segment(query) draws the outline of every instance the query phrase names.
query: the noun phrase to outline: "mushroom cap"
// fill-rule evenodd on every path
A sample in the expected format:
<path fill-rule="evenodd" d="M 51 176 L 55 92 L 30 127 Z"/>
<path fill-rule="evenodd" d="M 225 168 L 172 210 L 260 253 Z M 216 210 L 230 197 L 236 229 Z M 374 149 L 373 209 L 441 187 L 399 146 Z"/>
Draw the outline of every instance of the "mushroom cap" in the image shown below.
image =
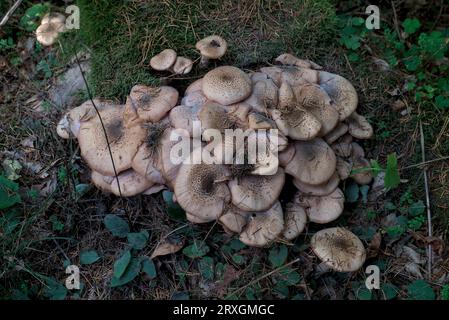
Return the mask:
<path fill-rule="evenodd" d="M 246 116 L 248 109 L 243 106 L 246 110 L 246 113 L 241 114 L 238 109 L 240 107 L 238 106 L 232 110 L 213 101 L 207 101 L 202 107 L 199 113 L 198 118 L 200 119 L 201 123 L 203 129 L 215 129 L 220 130 L 223 134 L 226 129 L 230 129 L 243 128 L 246 124 Z"/>
<path fill-rule="evenodd" d="M 111 192 L 117 196 L 129 197 L 137 195 L 142 193 L 149 188 L 155 184 L 151 181 L 140 175 L 134 170 L 130 169 L 121 173 L 117 176 L 118 180 L 114 178 L 111 183 Z M 119 190 L 118 184 L 120 184 L 120 188 Z"/>
<path fill-rule="evenodd" d="M 265 80 L 258 81 L 253 84 L 251 95 L 244 101 L 248 104 L 256 111 L 266 113 L 267 108 L 273 108 L 277 106 L 278 102 L 278 88 L 270 78 Z"/>
<path fill-rule="evenodd" d="M 290 84 L 283 80 L 279 88 L 279 99 L 278 97 L 279 105 L 279 109 L 286 109 L 295 105 L 296 103 L 296 98 L 293 90 Z"/>
<path fill-rule="evenodd" d="M 188 132 L 189 136 L 193 136 L 193 121 L 200 121 L 198 116 L 201 109 L 202 105 L 187 106 L 185 105 L 180 105 L 175 107 L 170 111 L 169 118 L 171 123 L 174 128 L 179 129 L 183 129 Z"/>
<path fill-rule="evenodd" d="M 207 223 L 211 221 L 210 219 L 204 219 L 193 214 L 189 212 L 186 212 L 186 217 L 189 222 L 196 224 L 200 224 Z"/>
<path fill-rule="evenodd" d="M 173 66 L 176 60 L 177 56 L 177 54 L 175 50 L 171 49 L 165 49 L 158 54 L 154 56 L 150 59 L 150 66 L 154 69 L 160 71 L 162 71 L 167 70 Z"/>
<path fill-rule="evenodd" d="M 366 170 L 367 168 L 369 169 L 371 166 L 370 162 L 366 159 L 361 157 L 359 158 L 355 158 L 351 160 L 353 160 L 353 164 L 352 171 L 356 173 L 351 173 L 351 177 L 359 184 L 364 185 L 371 183 L 373 176 L 370 170 Z"/>
<path fill-rule="evenodd" d="M 143 195 L 151 195 L 159 192 L 167 188 L 164 184 L 158 184 L 156 183 L 149 188 L 142 192 Z"/>
<path fill-rule="evenodd" d="M 58 135 L 59 136 L 64 139 L 69 139 L 71 134 L 70 130 L 69 126 L 70 127 L 69 121 L 67 118 L 67 114 L 65 114 L 60 120 L 57 125 L 56 131 Z"/>
<path fill-rule="evenodd" d="M 247 222 L 246 216 L 245 218 L 246 213 L 242 213 L 241 211 L 234 207 L 230 206 L 231 207 L 227 210 L 226 210 L 224 214 L 220 216 L 219 221 L 227 232 L 230 233 L 235 233 L 240 234 L 245 226 Z"/>
<path fill-rule="evenodd" d="M 292 160 L 287 165 L 285 168 L 286 173 L 290 174 L 300 181 L 312 185 L 318 185 L 326 182 L 331 178 L 335 171 L 336 167 L 336 156 L 330 147 L 321 138 L 317 138 L 311 141 L 297 142 L 295 144 L 295 154 Z"/>
<path fill-rule="evenodd" d="M 206 163 L 195 164 L 183 163 L 179 169 L 174 185 L 174 191 L 178 202 L 183 209 L 193 214 L 202 219 L 211 221 L 219 218 L 223 211 L 225 206 L 230 200 L 230 192 L 226 182 L 228 174 L 225 166 L 216 164 L 204 164 Z M 200 147 L 192 152 L 192 157 L 196 157 L 202 152 Z"/>
<path fill-rule="evenodd" d="M 248 175 L 229 181 L 229 187 L 232 197 L 232 203 L 241 210 L 248 211 L 259 211 L 268 210 L 277 200 L 284 185 L 285 179 L 284 169 L 278 168 L 277 172 L 273 175 Z"/>
<path fill-rule="evenodd" d="M 319 120 L 309 112 L 299 107 L 297 107 L 284 110 L 272 110 L 271 115 L 277 126 L 282 133 L 287 136 L 295 140 L 304 140 L 304 141 L 313 139 L 317 136 L 320 131 L 322 126 Z"/>
<path fill-rule="evenodd" d="M 346 158 L 350 156 L 352 152 L 352 145 L 351 143 L 341 142 L 336 142 L 331 145 L 331 147 L 335 154 L 340 157 Z"/>
<path fill-rule="evenodd" d="M 195 91 L 188 94 L 183 97 L 181 101 L 181 105 L 184 105 L 188 107 L 196 107 L 196 106 L 200 107 L 208 101 L 207 97 L 203 94 L 201 90 L 199 91 Z"/>
<path fill-rule="evenodd" d="M 355 142 L 351 142 L 351 146 L 352 150 L 351 151 L 351 158 L 355 159 L 358 158 L 365 158 L 365 152 L 361 146 L 357 143 Z"/>
<path fill-rule="evenodd" d="M 336 169 L 339 176 L 341 180 L 346 180 L 350 175 L 353 165 L 353 164 L 352 160 L 347 160 L 343 158 L 339 157 L 337 157 Z"/>
<path fill-rule="evenodd" d="M 92 170 L 98 171 L 100 173 L 107 176 L 112 176 L 115 174 L 112 160 L 109 151 L 110 147 L 117 173 L 127 170 L 131 167 L 132 160 L 145 137 L 146 133 L 145 129 L 138 123 L 128 127 L 125 126 L 123 116 L 123 108 L 115 106 L 109 106 L 99 110 L 108 139 L 106 139 L 102 124 L 98 116 L 93 117 L 87 121 L 81 123 L 78 140 L 82 156 Z M 107 142 L 109 140 L 109 149 Z"/>
<path fill-rule="evenodd" d="M 267 75 L 267 77 L 273 81 L 278 87 L 281 85 L 282 81 L 282 69 L 278 67 L 274 66 L 270 67 L 262 67 L 259 71 Z"/>
<path fill-rule="evenodd" d="M 332 100 L 332 103 L 339 113 L 339 120 L 341 121 L 347 118 L 356 110 L 358 102 L 358 96 L 356 91 L 352 84 L 348 80 L 341 76 L 327 72 L 319 71 L 319 85 L 323 88 Z"/>
<path fill-rule="evenodd" d="M 343 192 L 338 188 L 331 193 L 325 196 L 318 196 L 306 195 L 299 192 L 295 195 L 295 199 L 301 206 L 305 208 L 308 217 L 311 222 L 322 224 L 328 223 L 335 220 L 342 214 L 344 207 L 344 201 L 345 201 Z"/>
<path fill-rule="evenodd" d="M 184 93 L 185 97 L 186 96 L 194 92 L 198 91 L 202 91 L 202 86 L 203 80 L 204 79 L 200 78 L 191 83 L 186 89 Z"/>
<path fill-rule="evenodd" d="M 40 25 L 36 30 L 36 38 L 38 42 L 45 46 L 49 46 L 53 44 L 57 38 L 59 34 L 65 31 L 65 16 L 59 13 L 52 13 L 50 14 L 46 14 L 43 18 Z"/>
<path fill-rule="evenodd" d="M 344 123 L 340 122 L 335 128 L 324 137 L 325 141 L 329 144 L 331 144 L 338 140 L 341 137 L 348 132 L 348 128 L 350 127 Z"/>
<path fill-rule="evenodd" d="M 162 167 L 160 150 L 151 150 L 145 141 L 139 148 L 137 152 L 132 161 L 132 167 L 138 174 L 155 183 L 164 184 L 165 180 L 162 174 Z"/>
<path fill-rule="evenodd" d="M 293 202 L 291 202 L 286 205 L 284 213 L 285 226 L 283 232 L 283 238 L 291 241 L 292 240 L 299 236 L 299 235 L 304 229 L 307 222 L 307 216 L 304 208 Z"/>
<path fill-rule="evenodd" d="M 91 180 L 94 185 L 101 190 L 105 192 L 112 192 L 111 189 L 111 184 L 114 178 L 116 177 L 110 176 L 105 176 L 95 171 L 91 171 Z"/>
<path fill-rule="evenodd" d="M 284 228 L 284 223 L 283 212 L 279 201 L 276 201 L 273 206 L 266 211 L 257 212 L 253 212 L 249 214 L 248 222 L 245 228 L 238 238 L 247 245 L 257 247 L 263 247 L 270 244 L 281 235 Z"/>
<path fill-rule="evenodd" d="M 263 114 L 256 112 L 250 112 L 248 116 L 248 122 L 249 128 L 254 129 L 268 129 L 276 128 L 276 125 L 274 121 L 268 117 Z"/>
<path fill-rule="evenodd" d="M 301 85 L 311 83 L 318 83 L 318 71 L 311 69 L 292 66 L 282 66 L 282 80 L 286 82 L 293 86 Z"/>
<path fill-rule="evenodd" d="M 222 57 L 226 53 L 227 47 L 227 42 L 221 37 L 217 35 L 213 35 L 206 37 L 196 43 L 196 49 L 200 51 L 201 55 L 209 59 L 218 59 Z"/>
<path fill-rule="evenodd" d="M 181 164 L 173 162 L 171 153 L 175 145 L 179 143 L 183 143 L 182 136 L 180 140 L 172 140 L 171 136 L 173 129 L 169 127 L 165 130 L 163 135 L 161 138 L 160 160 L 162 164 L 162 174 L 164 178 L 166 185 L 170 187 L 173 191 L 175 181 L 179 171 Z"/>
<path fill-rule="evenodd" d="M 179 95 L 178 91 L 174 88 L 169 86 L 153 87 L 141 85 L 135 85 L 131 90 L 126 102 L 126 108 L 129 113 L 136 112 L 138 117 L 146 122 L 150 121 L 152 122 L 156 122 L 162 119 L 177 103 Z"/>
<path fill-rule="evenodd" d="M 251 94 L 251 81 L 248 75 L 238 68 L 231 66 L 221 66 L 210 71 L 203 77 L 202 89 L 205 96 L 209 99 L 217 102 L 223 105 L 228 105 L 236 103 L 245 99 Z"/>
<path fill-rule="evenodd" d="M 322 67 L 311 61 L 307 60 L 300 59 L 293 55 L 288 53 L 284 53 L 279 56 L 274 61 L 284 65 L 292 65 L 297 66 L 302 68 L 317 69 L 322 69 Z"/>
<path fill-rule="evenodd" d="M 287 148 L 278 154 L 278 157 L 280 166 L 285 167 L 293 158 L 295 154 L 295 149 L 296 151 L 294 144 L 289 144 Z"/>
<path fill-rule="evenodd" d="M 184 57 L 182 57 L 178 56 L 173 66 L 173 70 L 175 74 L 181 74 L 179 75 L 187 74 L 191 71 L 193 66 L 193 62 L 191 59 Z"/>
<path fill-rule="evenodd" d="M 366 251 L 362 243 L 358 237 L 348 230 L 340 227 L 335 227 L 333 228 L 323 229 L 314 234 L 311 240 L 311 247 L 314 253 L 329 267 L 338 272 L 351 272 L 356 271 L 361 268 L 365 261 L 366 257 Z"/>
<path fill-rule="evenodd" d="M 336 171 L 329 180 L 329 181 L 319 185 L 310 185 L 302 182 L 297 179 L 294 179 L 293 182 L 295 186 L 301 193 L 306 195 L 323 196 L 328 195 L 333 192 L 337 188 L 340 181 L 340 179 Z"/>
<path fill-rule="evenodd" d="M 363 139 L 368 139 L 372 137 L 373 135 L 373 129 L 371 125 L 364 116 L 360 115 L 355 112 L 353 112 L 346 120 L 348 124 L 349 128 L 349 132 L 354 138 Z"/>

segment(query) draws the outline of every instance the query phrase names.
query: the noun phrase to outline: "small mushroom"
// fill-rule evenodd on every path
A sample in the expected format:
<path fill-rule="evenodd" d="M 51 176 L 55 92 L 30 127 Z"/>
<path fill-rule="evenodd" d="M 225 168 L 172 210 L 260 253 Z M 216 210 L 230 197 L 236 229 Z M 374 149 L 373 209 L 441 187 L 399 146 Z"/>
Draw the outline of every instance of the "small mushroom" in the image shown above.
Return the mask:
<path fill-rule="evenodd" d="M 336 227 L 321 230 L 314 234 L 311 240 L 311 247 L 313 251 L 318 257 L 322 261 L 329 267 L 334 270 L 340 272 L 351 272 L 359 270 L 366 260 L 366 251 L 363 244 L 357 236 L 345 228 Z"/>
<path fill-rule="evenodd" d="M 283 238 L 290 241 L 294 239 L 299 236 L 304 229 L 307 222 L 307 216 L 303 207 L 299 206 L 296 202 L 291 202 L 286 205 L 285 210 L 284 218 L 285 222 L 285 226 L 283 232 Z"/>
<path fill-rule="evenodd" d="M 210 71 L 203 77 L 202 89 L 205 96 L 209 99 L 217 102 L 223 105 L 231 105 L 243 100 L 251 94 L 251 81 L 248 75 L 238 68 L 231 66 L 221 66 Z"/>
<path fill-rule="evenodd" d="M 150 59 L 150 66 L 154 69 L 160 71 L 170 70 L 170 69 L 175 63 L 177 56 L 177 54 L 175 50 L 171 49 L 165 49 Z"/>
<path fill-rule="evenodd" d="M 172 68 L 172 69 L 175 74 L 182 75 L 188 74 L 192 69 L 193 65 L 193 61 L 191 59 L 184 57 L 182 57 L 178 56 Z"/>
<path fill-rule="evenodd" d="M 49 46 L 53 44 L 56 40 L 60 34 L 66 30 L 65 25 L 65 16 L 59 13 L 52 13 L 50 14 L 46 14 L 43 18 L 40 25 L 36 30 L 36 37 L 38 42 L 45 46 Z"/>
<path fill-rule="evenodd" d="M 301 206 L 305 208 L 308 217 L 310 221 L 321 224 L 325 224 L 335 220 L 342 214 L 344 207 L 344 202 L 345 200 L 343 192 L 337 188 L 331 193 L 325 196 L 309 196 L 299 192 L 296 195 L 296 200 Z"/>
<path fill-rule="evenodd" d="M 329 195 L 331 193 L 337 188 L 340 181 L 340 180 L 338 175 L 336 171 L 329 180 L 325 183 L 318 185 L 310 185 L 302 182 L 297 179 L 294 179 L 293 182 L 295 186 L 301 193 L 306 195 L 323 196 Z"/>
<path fill-rule="evenodd" d="M 279 201 L 276 201 L 273 206 L 266 211 L 256 212 L 249 213 L 248 223 L 239 237 L 240 240 L 247 245 L 257 247 L 264 247 L 270 244 L 281 235 L 284 228 L 284 222 L 282 209 Z"/>
<path fill-rule="evenodd" d="M 208 66 L 210 59 L 218 59 L 222 57 L 226 53 L 227 47 L 227 42 L 221 37 L 217 35 L 213 35 L 205 38 L 201 40 L 196 43 L 196 49 L 200 51 L 201 57 L 200 66 L 204 68 Z"/>
<path fill-rule="evenodd" d="M 373 129 L 371 125 L 364 116 L 358 114 L 358 113 L 354 112 L 348 117 L 347 121 L 349 128 L 349 132 L 354 138 L 361 139 L 368 139 L 372 137 L 373 135 Z"/>

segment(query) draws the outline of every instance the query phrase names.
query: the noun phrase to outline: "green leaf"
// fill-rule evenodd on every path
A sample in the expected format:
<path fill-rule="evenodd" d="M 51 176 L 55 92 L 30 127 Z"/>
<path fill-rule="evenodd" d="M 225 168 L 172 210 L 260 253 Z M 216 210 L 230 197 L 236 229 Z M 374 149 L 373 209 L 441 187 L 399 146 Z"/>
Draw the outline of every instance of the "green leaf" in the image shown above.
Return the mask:
<path fill-rule="evenodd" d="M 114 236 L 122 238 L 127 237 L 127 235 L 130 231 L 130 229 L 128 223 L 123 219 L 116 215 L 112 214 L 107 214 L 104 219 L 104 223 L 106 227 L 112 234 Z"/>
<path fill-rule="evenodd" d="M 365 22 L 365 20 L 363 18 L 359 17 L 353 17 L 351 20 L 352 24 L 355 26 L 360 26 L 364 24 Z"/>
<path fill-rule="evenodd" d="M 407 286 L 408 295 L 408 299 L 411 300 L 435 300 L 435 294 L 431 286 L 425 281 L 421 279 L 414 281 Z"/>
<path fill-rule="evenodd" d="M 146 245 L 149 238 L 149 235 L 147 231 L 143 229 L 143 231 L 135 233 L 128 233 L 127 236 L 128 243 L 130 244 L 133 249 L 139 250 L 143 249 Z"/>
<path fill-rule="evenodd" d="M 77 184 L 75 187 L 75 191 L 78 198 L 82 197 L 85 194 L 90 190 L 91 186 L 92 185 L 86 184 Z"/>
<path fill-rule="evenodd" d="M 46 4 L 34 4 L 34 5 L 27 9 L 24 16 L 23 15 L 20 21 L 20 23 L 21 27 L 25 29 L 26 31 L 31 32 L 35 30 L 38 26 L 38 20 L 44 16 L 45 14 L 49 9 L 48 5 Z"/>
<path fill-rule="evenodd" d="M 364 287 L 360 287 L 356 292 L 357 298 L 359 300 L 372 300 L 372 292 L 368 289 Z"/>
<path fill-rule="evenodd" d="M 201 258 L 198 263 L 198 268 L 200 272 L 203 277 L 204 278 L 208 280 L 213 280 L 214 276 L 214 259 L 208 256 L 204 256 L 206 257 Z"/>
<path fill-rule="evenodd" d="M 408 18 L 403 21 L 402 25 L 404 29 L 404 33 L 405 32 L 408 34 L 412 34 L 416 32 L 420 27 L 421 25 L 419 20 L 415 18 L 414 19 L 410 19 Z"/>
<path fill-rule="evenodd" d="M 181 208 L 179 204 L 173 202 L 173 192 L 166 190 L 164 190 L 162 194 L 163 198 L 167 205 L 167 212 L 170 217 L 175 220 L 182 220 L 186 218 L 185 211 Z"/>
<path fill-rule="evenodd" d="M 48 277 L 50 278 L 46 278 L 46 286 L 44 290 L 44 295 L 50 299 L 51 300 L 65 300 L 66 296 L 67 296 L 68 292 L 67 288 L 61 283 L 55 279 Z"/>
<path fill-rule="evenodd" d="M 131 260 L 131 254 L 130 250 L 126 250 L 122 256 L 117 260 L 115 261 L 114 266 L 113 276 L 116 278 L 120 278 L 125 272 Z"/>
<path fill-rule="evenodd" d="M 148 275 L 151 279 L 155 278 L 157 275 L 156 269 L 155 265 L 153 261 L 147 257 L 141 257 L 142 267 L 142 271 Z"/>
<path fill-rule="evenodd" d="M 2 175 L 0 175 L 0 210 L 8 208 L 18 203 L 21 203 L 22 199 L 18 193 L 19 188 L 19 184 L 16 183 L 7 179 L 7 178 Z"/>
<path fill-rule="evenodd" d="M 408 209 L 408 213 L 412 216 L 414 217 L 420 215 L 424 213 L 426 207 L 421 199 L 411 205 Z"/>
<path fill-rule="evenodd" d="M 208 252 L 209 252 L 210 248 L 202 242 L 196 242 L 193 244 L 188 246 L 183 249 L 183 253 L 190 258 L 193 259 L 205 256 Z"/>
<path fill-rule="evenodd" d="M 96 262 L 101 258 L 95 250 L 88 250 L 86 251 L 81 251 L 80 254 L 80 264 L 84 265 L 88 265 L 92 264 Z"/>
<path fill-rule="evenodd" d="M 384 294 L 385 300 L 390 300 L 396 298 L 399 291 L 397 287 L 390 283 L 385 283 L 381 288 Z"/>
<path fill-rule="evenodd" d="M 233 262 L 237 264 L 237 265 L 241 265 L 245 263 L 245 257 L 239 254 L 236 254 L 232 255 L 232 258 Z"/>
<path fill-rule="evenodd" d="M 110 283 L 111 287 L 117 287 L 121 286 L 130 282 L 136 278 L 140 272 L 141 268 L 141 263 L 139 259 L 135 258 L 131 258 L 131 260 L 123 274 L 120 278 L 113 276 Z"/>
<path fill-rule="evenodd" d="M 290 286 L 293 285 L 295 285 L 300 282 L 301 278 L 301 275 L 296 271 L 290 268 L 283 268 L 283 269 L 279 271 L 279 275 L 281 276 L 283 281 L 285 281 L 286 284 Z"/>
<path fill-rule="evenodd" d="M 351 203 L 357 202 L 357 201 L 359 198 L 359 187 L 356 182 L 351 182 L 346 186 L 345 191 L 345 196 L 346 202 Z"/>
<path fill-rule="evenodd" d="M 237 239 L 232 239 L 234 240 L 230 241 L 229 246 L 235 251 L 239 251 L 246 247 L 246 245 L 244 243 Z"/>
<path fill-rule="evenodd" d="M 281 266 L 286 262 L 288 254 L 288 250 L 286 246 L 285 245 L 281 245 L 277 247 L 274 247 L 270 250 L 268 258 L 271 264 L 274 268 L 280 267 Z"/>
<path fill-rule="evenodd" d="M 403 61 L 403 62 L 405 66 L 408 71 L 416 71 L 420 65 L 421 65 L 422 61 L 420 57 L 415 55 L 411 55 L 413 56 L 406 57 Z"/>
<path fill-rule="evenodd" d="M 435 97 L 435 103 L 437 107 L 441 109 L 445 109 L 449 108 L 449 97 L 446 97 L 439 95 Z"/>
<path fill-rule="evenodd" d="M 19 179 L 21 177 L 19 173 L 22 168 L 22 166 L 19 161 L 15 160 L 7 159 L 5 159 L 2 164 L 5 171 L 6 178 L 12 181 Z"/>
<path fill-rule="evenodd" d="M 388 155 L 387 160 L 387 164 L 385 176 L 384 180 L 384 184 L 385 188 L 390 189 L 396 188 L 398 186 L 400 182 L 400 178 L 397 163 L 397 158 L 395 153 L 393 153 Z"/>

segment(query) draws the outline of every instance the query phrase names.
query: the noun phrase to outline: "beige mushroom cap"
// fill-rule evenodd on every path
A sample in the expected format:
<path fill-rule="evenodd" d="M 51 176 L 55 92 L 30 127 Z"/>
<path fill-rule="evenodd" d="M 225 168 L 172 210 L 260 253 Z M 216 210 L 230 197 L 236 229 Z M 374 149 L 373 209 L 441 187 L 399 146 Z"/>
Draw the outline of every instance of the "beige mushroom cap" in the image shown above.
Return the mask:
<path fill-rule="evenodd" d="M 188 107 L 200 107 L 208 101 L 209 101 L 205 95 L 201 92 L 203 91 L 194 91 L 184 96 L 181 100 L 181 105 L 184 105 Z"/>
<path fill-rule="evenodd" d="M 43 18 L 40 26 L 36 30 L 36 38 L 38 42 L 45 46 L 49 46 L 53 44 L 56 40 L 59 34 L 66 30 L 65 25 L 65 16 L 59 13 L 53 13 L 49 14 L 46 14 Z"/>
<path fill-rule="evenodd" d="M 154 69 L 160 71 L 168 70 L 169 69 L 173 66 L 175 62 L 177 57 L 177 53 L 172 49 L 165 49 L 158 54 L 151 58 L 150 62 L 150 66 Z"/>
<path fill-rule="evenodd" d="M 340 122 L 335 128 L 324 137 L 325 141 L 329 144 L 331 144 L 338 140 L 341 137 L 347 133 L 349 126 L 344 123 Z"/>
<path fill-rule="evenodd" d="M 197 216 L 189 212 L 186 212 L 186 217 L 189 222 L 196 224 L 200 224 L 207 223 L 211 221 L 210 219 L 205 219 Z"/>
<path fill-rule="evenodd" d="M 295 107 L 287 110 L 272 110 L 271 115 L 276 124 L 278 128 L 284 135 L 289 137 L 295 140 L 310 140 L 316 137 L 320 131 L 322 126 L 319 120 L 309 112 L 299 107 Z"/>
<path fill-rule="evenodd" d="M 222 225 L 226 232 L 231 233 L 235 233 L 240 234 L 245 226 L 247 222 L 246 216 L 247 214 L 246 212 L 242 212 L 236 208 L 231 206 L 228 210 L 226 210 L 224 214 L 220 216 L 219 221 L 221 225 Z"/>
<path fill-rule="evenodd" d="M 279 56 L 275 59 L 275 61 L 284 65 L 292 65 L 297 66 L 302 68 L 317 69 L 322 69 L 322 67 L 313 62 L 309 60 L 305 60 L 298 58 L 297 57 L 293 55 L 288 53 L 284 53 Z"/>
<path fill-rule="evenodd" d="M 191 71 L 193 66 L 193 62 L 191 59 L 184 57 L 182 57 L 178 56 L 172 68 L 173 68 L 173 72 L 176 74 L 182 75 L 187 74 Z"/>
<path fill-rule="evenodd" d="M 312 185 L 318 185 L 326 182 L 331 178 L 335 171 L 336 167 L 336 156 L 330 147 L 321 138 L 317 138 L 311 141 L 297 142 L 295 144 L 295 154 L 292 160 L 287 165 L 285 168 L 286 173 L 290 174 L 300 181 Z"/>
<path fill-rule="evenodd" d="M 142 193 L 149 188 L 155 184 L 151 181 L 140 175 L 134 170 L 130 169 L 121 173 L 117 176 L 118 180 L 114 178 L 111 183 L 111 192 L 117 196 L 129 197 L 137 195 Z M 120 189 L 118 188 L 120 184 Z"/>
<path fill-rule="evenodd" d="M 169 118 L 171 123 L 174 128 L 186 130 L 190 137 L 193 135 L 193 121 L 200 121 L 198 116 L 201 109 L 202 105 L 187 106 L 185 105 L 180 105 L 175 107 L 170 111 Z"/>
<path fill-rule="evenodd" d="M 296 200 L 301 206 L 305 208 L 308 217 L 311 222 L 322 224 L 328 223 L 335 220 L 342 214 L 344 207 L 344 202 L 345 200 L 343 192 L 338 188 L 331 193 L 325 196 L 313 196 L 305 195 L 300 192 L 296 193 Z"/>
<path fill-rule="evenodd" d="M 231 129 L 244 128 L 246 125 L 246 116 L 248 112 L 248 108 L 241 107 L 245 109 L 244 112 L 240 112 L 238 104 L 232 111 L 227 107 L 221 105 L 211 101 L 207 101 L 202 107 L 198 115 L 203 129 L 215 129 L 219 130 L 224 133 L 225 129 Z"/>
<path fill-rule="evenodd" d="M 272 80 L 279 88 L 282 82 L 282 69 L 278 67 L 274 66 L 271 67 L 262 67 L 260 70 L 260 72 L 266 74 L 268 78 Z"/>
<path fill-rule="evenodd" d="M 329 181 L 319 185 L 310 185 L 302 182 L 297 179 L 294 179 L 293 182 L 295 186 L 301 193 L 306 195 L 323 196 L 328 195 L 333 192 L 337 188 L 340 181 L 340 179 L 336 171 L 329 180 Z"/>
<path fill-rule="evenodd" d="M 284 211 L 285 227 L 283 231 L 283 237 L 288 240 L 292 240 L 299 236 L 301 232 L 303 232 L 307 222 L 307 216 L 304 208 L 293 202 L 289 202 L 286 206 Z"/>
<path fill-rule="evenodd" d="M 293 159 L 296 150 L 294 144 L 290 143 L 287 148 L 278 154 L 278 157 L 280 166 L 284 167 Z"/>
<path fill-rule="evenodd" d="M 349 126 L 349 132 L 354 138 L 363 139 L 368 139 L 372 137 L 373 135 L 373 129 L 371 125 L 364 116 L 360 115 L 355 112 L 353 112 L 346 120 Z"/>
<path fill-rule="evenodd" d="M 91 171 L 91 180 L 94 185 L 101 190 L 105 192 L 112 192 L 111 189 L 111 184 L 114 178 L 116 177 L 110 176 L 105 176 L 95 171 Z"/>
<path fill-rule="evenodd" d="M 323 71 L 319 71 L 319 84 L 330 97 L 332 99 L 332 103 L 335 107 L 339 113 L 340 121 L 341 121 L 347 118 L 356 110 L 358 102 L 358 96 L 356 91 L 352 84 L 346 79 L 338 75 Z"/>
<path fill-rule="evenodd" d="M 329 267 L 338 272 L 351 272 L 356 271 L 361 268 L 365 261 L 366 257 L 366 251 L 362 243 L 358 237 L 348 230 L 340 227 L 335 227 L 321 230 L 314 234 L 311 240 L 311 247 L 314 253 Z"/>
<path fill-rule="evenodd" d="M 343 158 L 339 157 L 337 157 L 337 161 L 336 168 L 338 174 L 341 180 L 346 180 L 350 175 L 353 165 L 353 164 L 352 160 L 347 160 Z"/>
<path fill-rule="evenodd" d="M 209 99 L 217 102 L 223 105 L 230 105 L 243 100 L 251 94 L 251 81 L 248 75 L 238 68 L 231 66 L 221 66 L 210 71 L 203 77 L 202 89 L 205 96 Z"/>
<path fill-rule="evenodd" d="M 141 85 L 135 85 L 131 90 L 130 94 L 126 102 L 126 108 L 128 113 L 136 113 L 138 117 L 146 122 L 150 121 L 152 122 L 156 122 L 163 118 L 176 104 L 178 100 L 179 94 L 177 90 L 170 86 L 152 87 Z"/>
<path fill-rule="evenodd" d="M 269 245 L 281 235 L 284 228 L 284 223 L 283 212 L 279 201 L 276 201 L 272 207 L 266 211 L 256 212 L 251 213 L 248 220 L 248 224 L 238 238 L 247 245 L 257 247 L 263 247 Z"/>
<path fill-rule="evenodd" d="M 184 163 L 181 166 L 177 175 L 174 186 L 174 191 L 178 202 L 183 209 L 204 220 L 212 221 L 218 219 L 222 213 L 226 204 L 230 201 L 230 192 L 227 186 L 226 181 L 228 174 L 226 168 L 222 165 L 214 164 L 216 165 L 202 163 L 198 164 L 192 164 Z M 201 148 L 192 151 L 192 158 L 199 155 L 194 153 L 201 153 Z"/>
<path fill-rule="evenodd" d="M 232 197 L 232 203 L 241 210 L 248 211 L 261 211 L 269 209 L 277 200 L 284 185 L 285 179 L 284 170 L 279 167 L 275 175 L 247 175 L 240 178 L 236 178 L 228 182 Z"/>
<path fill-rule="evenodd" d="M 200 78 L 191 83 L 186 89 L 184 93 L 185 97 L 186 96 L 194 92 L 198 91 L 202 91 L 202 86 L 203 80 L 204 79 Z"/>
<path fill-rule="evenodd" d="M 221 37 L 217 35 L 213 35 L 206 37 L 196 43 L 196 49 L 200 51 L 201 55 L 209 59 L 218 59 L 222 57 L 226 53 L 227 47 L 227 42 Z"/>
<path fill-rule="evenodd" d="M 292 86 L 294 86 L 312 83 L 318 83 L 318 71 L 310 69 L 291 66 L 286 66 L 281 68 L 282 70 L 282 80 L 285 81 Z"/>
<path fill-rule="evenodd" d="M 256 111 L 266 113 L 267 108 L 273 108 L 277 106 L 278 102 L 278 88 L 271 79 L 264 80 L 258 81 L 253 84 L 252 93 L 245 101 L 248 104 Z"/>
<path fill-rule="evenodd" d="M 268 129 L 276 128 L 276 125 L 274 121 L 268 117 L 263 114 L 256 112 L 250 112 L 248 116 L 248 122 L 249 128 L 254 129 Z"/>
<path fill-rule="evenodd" d="M 123 108 L 115 106 L 110 106 L 99 111 L 102 119 L 108 139 L 106 140 L 105 132 L 98 116 L 93 117 L 87 121 L 81 123 L 80 131 L 78 136 L 78 140 L 82 156 L 92 170 L 98 171 L 100 173 L 107 176 L 113 176 L 115 173 L 109 151 L 110 148 L 114 161 L 116 171 L 119 173 L 128 169 L 131 167 L 132 160 L 145 137 L 146 132 L 139 122 L 129 127 L 125 126 L 123 115 Z M 107 142 L 109 140 L 109 149 Z"/>

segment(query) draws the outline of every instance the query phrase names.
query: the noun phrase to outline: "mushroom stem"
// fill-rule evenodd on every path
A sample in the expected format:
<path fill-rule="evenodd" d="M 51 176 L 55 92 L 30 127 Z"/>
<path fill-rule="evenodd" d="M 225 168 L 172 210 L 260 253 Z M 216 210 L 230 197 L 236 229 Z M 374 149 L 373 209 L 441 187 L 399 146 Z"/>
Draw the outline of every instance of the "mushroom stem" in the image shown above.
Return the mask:
<path fill-rule="evenodd" d="M 202 55 L 200 60 L 199 67 L 204 69 L 208 67 L 210 62 L 210 59 L 203 55 Z"/>

